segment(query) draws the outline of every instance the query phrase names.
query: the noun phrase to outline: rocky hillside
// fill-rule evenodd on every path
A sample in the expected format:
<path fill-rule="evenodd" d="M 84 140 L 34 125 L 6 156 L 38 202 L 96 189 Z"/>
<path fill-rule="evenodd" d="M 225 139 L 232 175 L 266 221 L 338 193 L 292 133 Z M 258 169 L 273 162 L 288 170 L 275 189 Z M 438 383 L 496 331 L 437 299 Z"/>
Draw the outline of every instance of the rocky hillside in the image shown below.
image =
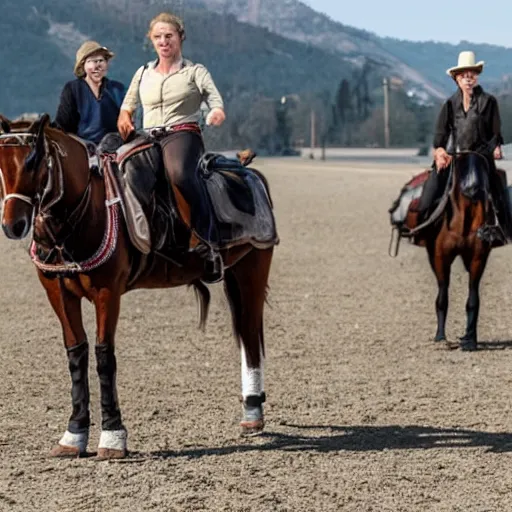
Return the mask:
<path fill-rule="evenodd" d="M 45 111 L 54 113 L 63 84 L 73 78 L 74 55 L 80 44 L 86 39 L 92 38 L 112 48 L 116 55 L 109 75 L 128 84 L 136 69 L 145 62 L 155 57 L 145 38 L 149 18 L 163 10 L 174 10 L 185 17 L 188 35 L 184 51 L 187 58 L 207 64 L 218 85 L 228 101 L 231 96 L 265 96 L 277 98 L 287 94 L 336 89 L 338 83 L 355 68 L 343 55 L 327 53 L 322 49 L 269 32 L 266 28 L 254 26 L 238 21 L 235 16 L 225 16 L 210 12 L 199 2 L 187 0 L 187 9 L 180 9 L 179 3 L 132 0 L 17 0 L 16 4 L 9 0 L 0 0 L 0 61 L 4 67 L 0 83 L 0 112 L 12 117 L 22 112 Z"/>
<path fill-rule="evenodd" d="M 458 45 L 432 42 L 414 42 L 379 37 L 374 34 L 338 23 L 326 16 L 317 12 L 298 0 L 204 0 L 205 7 L 220 12 L 232 13 L 240 20 L 259 26 L 265 27 L 274 32 L 288 38 L 311 44 L 328 52 L 343 55 L 356 64 L 365 56 L 380 62 L 388 67 L 389 73 L 400 77 L 409 87 L 422 90 L 434 98 L 444 97 L 453 88 L 451 80 L 444 71 L 455 64 L 459 51 L 473 49 L 479 57 L 486 61 L 487 67 L 482 79 L 489 84 L 498 84 L 504 74 L 510 73 L 510 62 L 512 62 L 512 49 L 497 46 L 464 42 Z"/>
<path fill-rule="evenodd" d="M 446 96 L 453 87 L 444 70 L 454 63 L 460 50 L 472 47 L 487 64 L 483 82 L 500 85 L 512 59 L 512 49 L 486 45 L 462 44 L 458 46 L 434 42 L 416 43 L 388 38 L 380 38 L 373 34 L 338 23 L 297 0 L 17 0 L 0 0 L 0 61 L 4 65 L 0 83 L 0 112 L 13 117 L 25 111 L 43 111 L 54 112 L 63 83 L 73 78 L 72 71 L 76 49 L 85 39 L 93 38 L 110 47 L 117 53 L 112 63 L 111 76 L 127 83 L 139 65 L 154 57 L 144 36 L 149 18 L 163 10 L 170 10 L 184 17 L 189 37 L 185 44 L 185 56 L 207 65 L 226 98 L 235 97 L 265 97 L 275 99 L 287 94 L 333 94 L 342 78 L 350 77 L 365 64 L 372 63 L 374 69 L 373 88 L 377 88 L 383 75 L 400 77 L 407 89 L 429 99 L 437 100 Z"/>

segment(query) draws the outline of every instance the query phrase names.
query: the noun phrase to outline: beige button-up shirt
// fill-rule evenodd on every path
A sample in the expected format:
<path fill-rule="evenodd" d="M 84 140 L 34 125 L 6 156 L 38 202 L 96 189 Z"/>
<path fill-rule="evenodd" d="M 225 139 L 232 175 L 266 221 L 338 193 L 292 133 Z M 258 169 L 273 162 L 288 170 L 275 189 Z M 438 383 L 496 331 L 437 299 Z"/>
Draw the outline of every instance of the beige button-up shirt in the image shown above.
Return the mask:
<path fill-rule="evenodd" d="M 144 66 L 138 69 L 133 77 L 123 102 L 121 109 L 133 113 L 141 102 L 143 109 L 143 128 L 145 129 L 191 122 L 198 122 L 201 116 L 200 105 L 204 101 L 210 109 L 217 108 L 223 108 L 223 100 L 209 72 L 203 65 L 184 60 L 181 69 L 175 72 L 164 75 L 155 70 L 156 61 L 150 62 L 144 70 Z"/>

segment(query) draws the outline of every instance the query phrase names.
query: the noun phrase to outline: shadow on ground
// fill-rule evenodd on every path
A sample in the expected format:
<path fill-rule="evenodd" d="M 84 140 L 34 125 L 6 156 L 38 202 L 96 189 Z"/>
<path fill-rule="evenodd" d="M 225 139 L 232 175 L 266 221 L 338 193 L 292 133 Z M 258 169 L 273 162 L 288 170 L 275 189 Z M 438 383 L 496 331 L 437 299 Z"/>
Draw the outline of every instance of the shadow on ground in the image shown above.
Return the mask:
<path fill-rule="evenodd" d="M 267 432 L 259 436 L 254 444 L 247 440 L 242 444 L 218 447 L 204 447 L 173 451 L 157 451 L 149 453 L 131 452 L 130 459 L 151 459 L 183 457 L 194 458 L 228 455 L 239 452 L 261 452 L 278 450 L 294 452 L 313 452 L 324 453 L 342 451 L 372 451 L 395 450 L 455 449 L 483 447 L 489 452 L 502 453 L 512 451 L 512 433 L 493 433 L 474 430 L 451 428 L 440 428 L 414 425 L 406 426 L 342 426 L 282 424 L 287 428 L 296 430 L 297 434 Z"/>

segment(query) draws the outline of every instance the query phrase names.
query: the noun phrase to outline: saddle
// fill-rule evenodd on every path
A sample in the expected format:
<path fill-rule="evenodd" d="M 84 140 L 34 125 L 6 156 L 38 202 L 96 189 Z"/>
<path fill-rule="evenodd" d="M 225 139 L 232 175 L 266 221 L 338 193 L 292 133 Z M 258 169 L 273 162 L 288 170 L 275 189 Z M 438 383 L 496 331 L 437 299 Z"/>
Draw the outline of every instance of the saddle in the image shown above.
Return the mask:
<path fill-rule="evenodd" d="M 436 223 L 441 217 L 445 210 L 453 184 L 453 168 L 450 166 L 449 174 L 443 194 L 434 201 L 435 208 L 426 219 L 419 219 L 419 205 L 424 185 L 428 178 L 430 172 L 437 172 L 433 170 L 427 170 L 415 176 L 402 188 L 398 198 L 394 202 L 389 210 L 391 225 L 398 233 L 399 237 L 408 238 L 414 245 L 425 246 L 424 229 Z M 489 194 L 495 212 L 497 212 L 496 201 L 490 190 L 488 172 L 479 177 L 475 167 L 475 162 L 470 162 L 470 167 L 460 182 L 460 190 L 467 198 L 476 199 L 481 190 Z M 493 247 L 502 246 L 504 242 L 499 238 L 484 235 L 485 226 L 479 236 L 484 239 L 488 238 Z M 506 173 L 500 169 L 496 169 L 500 181 L 507 191 L 507 199 L 511 198 L 510 187 L 506 188 Z M 496 226 L 500 225 L 496 217 Z"/>
<path fill-rule="evenodd" d="M 398 230 L 400 236 L 408 238 L 412 238 L 414 231 L 418 228 L 419 220 L 419 211 L 418 209 L 425 182 L 427 181 L 431 170 L 425 170 L 408 181 L 402 188 L 398 197 L 393 203 L 389 210 L 391 225 Z M 433 218 L 432 222 L 436 221 Z"/>
<path fill-rule="evenodd" d="M 274 217 L 272 210 L 273 206 L 267 181 L 259 171 L 246 167 L 238 160 L 227 158 L 220 154 L 214 153 L 205 153 L 198 164 L 199 172 L 203 179 L 212 207 L 212 213 L 215 217 L 218 232 L 217 249 L 227 248 L 245 243 L 249 243 L 258 248 L 267 248 L 278 243 L 278 239 Z M 252 161 L 255 154 L 248 151 L 236 155 L 246 163 Z"/>
<path fill-rule="evenodd" d="M 183 217 L 165 171 L 161 148 L 157 139 L 144 134 L 125 145 L 118 134 L 110 134 L 97 146 L 102 162 L 112 167 L 123 199 L 123 210 L 131 242 L 144 256 L 154 251 L 176 262 L 180 261 L 189 248 L 192 232 L 182 221 Z M 222 249 L 246 243 L 250 243 L 259 248 L 266 248 L 278 243 L 270 196 L 266 180 L 258 171 L 244 167 L 240 160 L 250 163 L 255 155 L 250 149 L 236 155 L 241 160 L 230 159 L 218 154 L 208 153 L 203 156 L 196 171 L 203 180 L 198 180 L 200 187 L 202 182 L 208 194 L 211 206 L 210 210 L 221 235 L 213 248 Z"/>

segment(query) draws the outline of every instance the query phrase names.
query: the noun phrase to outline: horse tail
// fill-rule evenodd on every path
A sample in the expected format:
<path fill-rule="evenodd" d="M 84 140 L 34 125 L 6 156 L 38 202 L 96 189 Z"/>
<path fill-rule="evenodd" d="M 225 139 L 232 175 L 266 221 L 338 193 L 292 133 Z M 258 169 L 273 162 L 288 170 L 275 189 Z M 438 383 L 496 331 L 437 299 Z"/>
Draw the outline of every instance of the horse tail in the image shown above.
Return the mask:
<path fill-rule="evenodd" d="M 199 305 L 199 313 L 200 315 L 199 328 L 204 331 L 206 326 L 208 315 L 211 297 L 209 289 L 199 280 L 192 282 L 192 286 L 194 287 L 194 292 Z"/>

